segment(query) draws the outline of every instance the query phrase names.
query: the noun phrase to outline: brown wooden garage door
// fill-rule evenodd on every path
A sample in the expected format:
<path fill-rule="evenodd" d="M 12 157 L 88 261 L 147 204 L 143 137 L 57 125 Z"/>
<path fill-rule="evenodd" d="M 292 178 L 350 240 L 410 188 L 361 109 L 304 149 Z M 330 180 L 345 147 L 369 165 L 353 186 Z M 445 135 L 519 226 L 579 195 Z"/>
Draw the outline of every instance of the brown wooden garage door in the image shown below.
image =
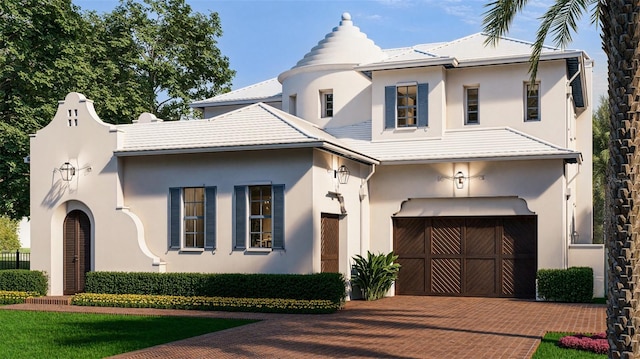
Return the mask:
<path fill-rule="evenodd" d="M 396 293 L 402 295 L 435 295 L 533 298 L 535 294 L 535 279 L 537 263 L 537 216 L 512 216 L 508 217 L 445 217 L 393 218 L 394 252 L 399 256 L 398 261 L 402 266 L 396 285 Z"/>

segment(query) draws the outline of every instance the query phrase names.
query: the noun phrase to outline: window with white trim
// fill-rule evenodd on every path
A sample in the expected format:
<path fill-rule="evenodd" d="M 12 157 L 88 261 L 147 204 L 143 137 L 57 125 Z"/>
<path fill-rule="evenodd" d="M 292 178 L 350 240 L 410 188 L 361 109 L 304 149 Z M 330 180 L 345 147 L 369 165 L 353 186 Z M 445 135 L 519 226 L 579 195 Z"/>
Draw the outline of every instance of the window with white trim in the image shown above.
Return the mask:
<path fill-rule="evenodd" d="M 385 129 L 394 129 L 428 127 L 428 96 L 429 88 L 427 83 L 403 83 L 392 86 L 385 86 Z"/>
<path fill-rule="evenodd" d="M 235 186 L 234 193 L 234 250 L 257 249 L 284 249 L 284 185 L 249 185 L 247 186 Z"/>
<path fill-rule="evenodd" d="M 170 248 L 187 250 L 192 249 L 196 249 L 215 248 L 216 214 L 216 187 L 184 187 L 182 188 L 170 188 L 169 203 L 169 215 L 170 227 L 169 240 Z"/>
<path fill-rule="evenodd" d="M 524 87 L 525 111 L 525 121 L 540 121 L 540 104 L 539 83 L 531 84 L 530 82 L 526 82 Z"/>
<path fill-rule="evenodd" d="M 321 117 L 325 118 L 329 117 L 333 117 L 334 102 L 333 97 L 333 91 L 331 90 L 323 90 L 325 91 L 320 91 L 321 107 Z"/>
<path fill-rule="evenodd" d="M 465 87 L 465 124 L 479 124 L 479 87 Z"/>

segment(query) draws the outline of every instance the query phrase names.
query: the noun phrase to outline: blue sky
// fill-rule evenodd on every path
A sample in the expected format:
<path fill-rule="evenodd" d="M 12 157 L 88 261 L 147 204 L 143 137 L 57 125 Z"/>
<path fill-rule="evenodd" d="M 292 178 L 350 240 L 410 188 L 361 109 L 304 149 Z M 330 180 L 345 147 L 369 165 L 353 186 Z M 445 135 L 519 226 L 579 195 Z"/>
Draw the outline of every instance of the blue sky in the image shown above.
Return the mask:
<path fill-rule="evenodd" d="M 218 12 L 222 23 L 223 35 L 219 40 L 219 49 L 230 59 L 231 67 L 237 72 L 232 84 L 235 89 L 274 77 L 290 68 L 338 24 L 343 12 L 349 12 L 355 24 L 382 49 L 415 45 L 422 43 L 448 41 L 482 31 L 482 14 L 487 0 L 364 0 L 354 1 L 326 0 L 264 0 L 260 1 L 236 0 L 187 0 L 194 11 L 205 13 L 212 11 Z M 591 25 L 587 16 L 580 23 L 580 30 L 568 48 L 585 50 L 595 62 L 594 77 L 594 101 L 597 106 L 599 96 L 606 93 L 606 57 L 602 50 L 599 32 L 595 25 Z M 507 36 L 533 42 L 540 17 L 553 1 L 549 0 L 530 0 L 526 12 L 518 15 Z M 111 11 L 119 2 L 110 0 L 72 0 L 80 9 L 101 12 Z M 552 39 L 548 38 L 547 44 L 552 45 Z"/>

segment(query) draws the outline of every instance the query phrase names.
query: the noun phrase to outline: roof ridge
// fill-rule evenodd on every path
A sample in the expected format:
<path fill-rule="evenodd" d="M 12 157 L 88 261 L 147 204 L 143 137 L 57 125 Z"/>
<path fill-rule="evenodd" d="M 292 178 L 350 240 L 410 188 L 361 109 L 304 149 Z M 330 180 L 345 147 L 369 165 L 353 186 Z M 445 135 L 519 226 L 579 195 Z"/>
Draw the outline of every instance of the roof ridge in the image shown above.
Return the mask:
<path fill-rule="evenodd" d="M 575 152 L 579 152 L 574 150 L 556 145 L 550 142 L 541 139 L 510 127 L 505 127 L 504 129 L 522 137 L 532 140 L 537 142 L 554 148 L 560 150 L 565 150 Z"/>
<path fill-rule="evenodd" d="M 295 130 L 304 135 L 312 139 L 321 140 L 320 138 L 309 133 L 303 129 L 298 127 L 291 123 L 290 119 L 285 118 L 282 114 L 296 118 L 298 120 L 303 121 L 308 124 L 320 130 L 322 130 L 321 128 L 314 124 L 298 117 L 287 113 L 281 110 L 279 110 L 274 107 L 270 106 L 269 105 L 270 109 L 266 107 L 267 105 L 261 102 L 255 104 L 279 119 Z"/>

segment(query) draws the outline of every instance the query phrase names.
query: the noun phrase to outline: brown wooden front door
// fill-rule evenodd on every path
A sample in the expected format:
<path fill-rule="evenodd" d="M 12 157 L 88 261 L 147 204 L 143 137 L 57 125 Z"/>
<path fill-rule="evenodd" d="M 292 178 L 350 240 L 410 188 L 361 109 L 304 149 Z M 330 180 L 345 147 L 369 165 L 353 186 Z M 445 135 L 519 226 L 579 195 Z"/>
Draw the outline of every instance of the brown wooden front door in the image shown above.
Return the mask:
<path fill-rule="evenodd" d="M 64 222 L 63 247 L 64 279 L 63 292 L 66 296 L 85 291 L 85 274 L 91 269 L 91 232 L 90 221 L 87 215 L 83 212 L 79 210 L 74 210 L 67 215 Z"/>
<path fill-rule="evenodd" d="M 537 265 L 537 218 L 533 216 L 512 216 L 510 217 L 454 217 L 394 218 L 394 251 L 399 256 L 398 261 L 402 266 L 396 286 L 396 294 L 419 295 L 475 296 L 533 298 L 535 294 L 535 277 Z"/>
<path fill-rule="evenodd" d="M 321 272 L 339 272 L 339 215 L 322 213 L 321 218 Z"/>

